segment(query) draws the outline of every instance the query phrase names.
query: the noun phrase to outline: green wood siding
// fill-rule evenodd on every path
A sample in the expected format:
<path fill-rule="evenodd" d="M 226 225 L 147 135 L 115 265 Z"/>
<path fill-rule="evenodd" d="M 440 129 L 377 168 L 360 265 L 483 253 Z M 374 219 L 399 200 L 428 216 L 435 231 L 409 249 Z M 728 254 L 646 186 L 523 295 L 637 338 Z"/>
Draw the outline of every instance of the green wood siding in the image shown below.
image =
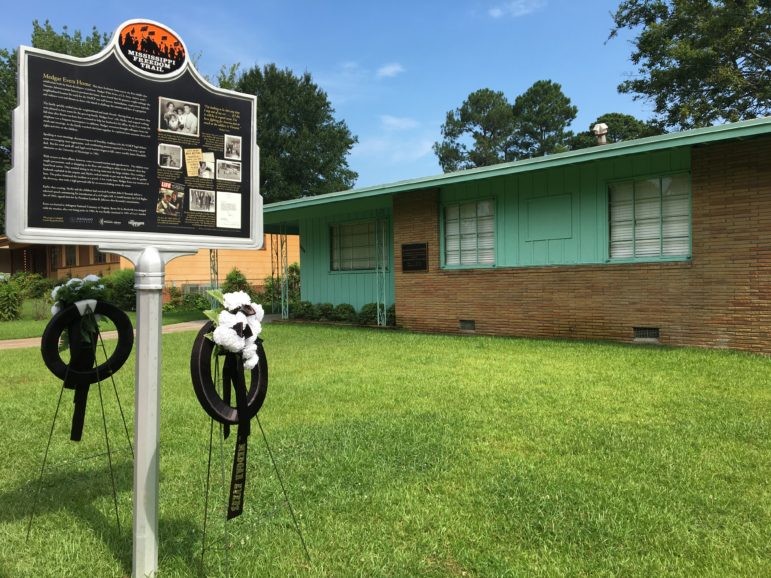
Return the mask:
<path fill-rule="evenodd" d="M 330 227 L 335 224 L 378 219 L 386 219 L 386 246 L 388 257 L 388 267 L 386 277 L 386 305 L 394 304 L 393 251 L 392 229 L 391 222 L 392 214 L 390 198 L 380 198 L 349 203 L 339 206 L 317 207 L 304 211 L 297 215 L 301 240 L 301 298 L 312 303 L 330 303 L 334 304 L 347 303 L 358 309 L 363 305 L 377 300 L 377 277 L 374 270 L 354 271 L 330 271 Z"/>
<path fill-rule="evenodd" d="M 441 210 L 444 205 L 466 200 L 492 198 L 496 204 L 496 267 L 602 263 L 608 260 L 608 210 L 607 187 L 609 182 L 623 178 L 633 178 L 690 170 L 690 150 L 682 148 L 589 162 L 453 184 L 442 187 L 440 195 Z"/>

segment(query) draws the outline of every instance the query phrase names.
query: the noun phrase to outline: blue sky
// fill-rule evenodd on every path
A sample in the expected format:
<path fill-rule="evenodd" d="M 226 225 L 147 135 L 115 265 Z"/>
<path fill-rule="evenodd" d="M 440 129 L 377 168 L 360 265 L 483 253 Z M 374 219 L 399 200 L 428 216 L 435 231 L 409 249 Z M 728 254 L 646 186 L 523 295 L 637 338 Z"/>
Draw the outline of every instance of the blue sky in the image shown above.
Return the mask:
<path fill-rule="evenodd" d="M 357 188 L 442 173 L 430 145 L 440 139 L 440 128 L 447 111 L 457 108 L 470 93 L 482 87 L 503 91 L 511 102 L 539 79 L 557 81 L 579 111 L 573 130 L 583 130 L 602 113 L 623 112 L 645 120 L 652 116 L 651 105 L 617 93 L 616 86 L 634 72 L 628 33 L 606 43 L 618 0 L 529 0 L 359 1 L 263 0 L 216 2 L 111 1 L 45 2 L 30 0 L 18 2 L 0 18 L 0 46 L 7 48 L 30 43 L 31 21 L 49 19 L 55 29 L 114 31 L 125 19 L 144 18 L 157 21 L 172 29 L 182 38 L 191 54 L 198 55 L 198 70 L 214 80 L 221 65 L 240 63 L 242 69 L 273 62 L 296 73 L 309 72 L 317 84 L 327 92 L 338 120 L 344 120 L 358 140 L 349 157 L 349 166 L 359 173 Z"/>

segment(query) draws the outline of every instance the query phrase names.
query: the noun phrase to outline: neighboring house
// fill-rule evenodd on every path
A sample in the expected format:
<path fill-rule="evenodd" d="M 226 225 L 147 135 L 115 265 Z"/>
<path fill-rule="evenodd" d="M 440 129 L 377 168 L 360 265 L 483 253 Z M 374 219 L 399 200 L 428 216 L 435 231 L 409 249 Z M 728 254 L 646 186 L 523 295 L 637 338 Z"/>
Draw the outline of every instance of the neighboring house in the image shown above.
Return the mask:
<path fill-rule="evenodd" d="M 10 242 L 6 237 L 0 237 L 0 271 L 11 273 L 22 271 L 34 272 L 51 278 L 83 277 L 89 274 L 105 275 L 118 270 L 134 267 L 130 261 L 113 254 L 102 254 L 94 246 L 56 245 L 30 245 Z M 216 259 L 219 283 L 223 282 L 228 273 L 234 268 L 238 268 L 254 286 L 261 287 L 266 277 L 279 274 L 281 270 L 279 257 L 282 249 L 280 235 L 265 235 L 263 248 L 258 250 L 218 250 Z M 174 259 L 166 266 L 165 285 L 178 287 L 184 292 L 200 292 L 209 287 L 211 278 L 211 259 L 209 250 L 199 250 L 196 255 Z M 295 236 L 285 236 L 283 247 L 288 265 L 299 260 L 299 239 Z"/>
<path fill-rule="evenodd" d="M 281 230 L 299 234 L 303 248 L 301 267 L 302 299 L 313 302 L 350 303 L 358 308 L 366 303 L 395 304 L 398 325 L 417 331 L 632 341 L 646 340 L 675 345 L 725 347 L 771 353 L 771 117 L 659 136 L 415 180 L 269 204 L 264 211 L 266 231 Z"/>

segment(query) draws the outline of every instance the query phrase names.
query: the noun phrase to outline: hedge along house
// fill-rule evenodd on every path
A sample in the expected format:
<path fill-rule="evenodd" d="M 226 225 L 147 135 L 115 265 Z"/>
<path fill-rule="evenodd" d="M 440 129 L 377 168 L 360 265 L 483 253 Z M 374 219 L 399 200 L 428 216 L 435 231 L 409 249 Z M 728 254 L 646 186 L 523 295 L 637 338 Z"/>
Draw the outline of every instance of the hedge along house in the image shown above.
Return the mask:
<path fill-rule="evenodd" d="M 300 234 L 302 299 L 313 302 L 349 303 L 357 307 L 369 302 L 395 304 L 398 324 L 410 330 L 538 337 L 559 337 L 624 341 L 653 340 L 666 344 L 732 348 L 771 353 L 771 116 L 760 119 L 665 135 L 409 181 L 277 203 L 264 207 L 266 230 L 280 230 Z"/>

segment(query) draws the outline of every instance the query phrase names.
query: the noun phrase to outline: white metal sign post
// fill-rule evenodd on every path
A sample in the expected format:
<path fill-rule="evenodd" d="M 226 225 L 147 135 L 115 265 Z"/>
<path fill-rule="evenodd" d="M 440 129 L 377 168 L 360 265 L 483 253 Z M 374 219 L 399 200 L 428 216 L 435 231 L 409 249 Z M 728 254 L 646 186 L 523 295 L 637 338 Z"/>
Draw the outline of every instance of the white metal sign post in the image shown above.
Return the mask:
<path fill-rule="evenodd" d="M 135 276 L 137 293 L 137 332 L 135 410 L 135 455 L 133 489 L 133 565 L 132 576 L 137 577 L 154 573 L 158 567 L 158 501 L 160 426 L 161 309 L 165 264 L 160 253 L 155 248 L 146 248 L 136 260 Z"/>
<path fill-rule="evenodd" d="M 162 294 L 167 262 L 203 248 L 260 248 L 263 240 L 262 199 L 259 193 L 259 152 L 256 143 L 256 97 L 213 87 L 192 67 L 183 41 L 167 26 L 148 20 L 131 20 L 120 25 L 108 46 L 97 55 L 82 59 L 20 46 L 18 105 L 14 112 L 13 167 L 7 174 L 6 224 L 8 237 L 15 242 L 60 245 L 96 245 L 100 251 L 120 254 L 134 263 L 137 300 L 133 507 L 133 577 L 154 576 L 158 569 L 158 513 Z"/>
<path fill-rule="evenodd" d="M 194 253 L 159 251 L 153 247 L 149 247 L 140 252 L 113 250 L 135 263 L 135 286 L 137 294 L 137 302 L 135 402 L 135 446 L 133 488 L 133 564 L 132 577 L 152 576 L 158 569 L 158 500 L 160 429 L 160 372 L 162 356 L 161 340 L 162 312 L 162 291 L 164 286 L 165 264 L 174 258 Z"/>

